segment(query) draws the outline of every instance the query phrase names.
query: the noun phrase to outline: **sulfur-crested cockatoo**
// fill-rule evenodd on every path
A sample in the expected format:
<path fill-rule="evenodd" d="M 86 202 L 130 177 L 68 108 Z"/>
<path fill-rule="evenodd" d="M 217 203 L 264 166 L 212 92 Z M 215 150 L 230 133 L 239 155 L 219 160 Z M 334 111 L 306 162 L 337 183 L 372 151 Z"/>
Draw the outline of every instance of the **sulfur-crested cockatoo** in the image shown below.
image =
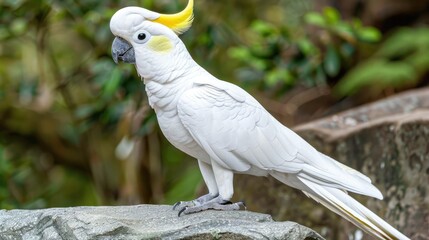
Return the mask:
<path fill-rule="evenodd" d="M 348 191 L 382 199 L 382 194 L 372 183 L 368 177 L 319 152 L 299 136 L 272 117 L 257 100 L 239 87 L 230 83 L 219 80 L 195 62 L 178 36 L 190 28 L 193 20 L 193 0 L 189 0 L 188 4 L 182 12 L 175 14 L 161 14 L 138 7 L 126 7 L 116 12 L 111 19 L 110 28 L 115 37 L 112 47 L 112 54 L 115 62 L 121 61 L 135 64 L 138 74 L 143 78 L 150 105 L 155 110 L 160 128 L 167 139 L 177 148 L 197 159 L 204 180 L 208 188 L 209 193 L 192 201 L 177 203 L 174 207 L 180 214 L 188 214 L 210 209 L 223 210 L 239 210 L 243 203 L 230 203 L 233 193 L 233 175 L 236 173 L 260 176 L 271 176 L 289 186 L 302 190 L 305 194 L 379 239 L 409 239 L 401 233 L 347 194 Z"/>

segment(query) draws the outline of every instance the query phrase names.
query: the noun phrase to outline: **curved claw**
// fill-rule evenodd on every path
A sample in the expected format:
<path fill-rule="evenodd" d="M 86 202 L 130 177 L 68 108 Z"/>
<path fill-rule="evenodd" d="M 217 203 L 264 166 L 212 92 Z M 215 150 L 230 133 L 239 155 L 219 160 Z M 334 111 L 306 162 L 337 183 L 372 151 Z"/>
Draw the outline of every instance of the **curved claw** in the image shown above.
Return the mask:
<path fill-rule="evenodd" d="M 173 210 L 176 210 L 177 207 L 183 203 L 183 201 L 178 201 L 180 202 L 176 202 L 173 206 Z M 180 212 L 179 215 L 180 217 Z"/>
<path fill-rule="evenodd" d="M 182 216 L 180 215 L 189 207 L 185 207 L 181 209 L 178 213 L 178 217 Z"/>

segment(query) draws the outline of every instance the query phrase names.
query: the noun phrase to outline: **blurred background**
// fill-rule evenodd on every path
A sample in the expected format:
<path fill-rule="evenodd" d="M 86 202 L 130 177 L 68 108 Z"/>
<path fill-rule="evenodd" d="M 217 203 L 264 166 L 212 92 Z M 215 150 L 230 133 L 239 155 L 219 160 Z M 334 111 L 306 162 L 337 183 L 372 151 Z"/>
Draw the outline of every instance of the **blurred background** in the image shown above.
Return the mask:
<path fill-rule="evenodd" d="M 27 209 L 85 205 L 113 205 L 147 203 L 170 204 L 180 200 L 192 199 L 205 190 L 196 162 L 170 145 L 160 133 L 154 113 L 148 105 L 143 85 L 132 65 L 121 64 L 115 65 L 111 58 L 110 48 L 113 37 L 109 29 L 109 21 L 114 12 L 124 6 L 136 5 L 164 13 L 179 12 L 186 4 L 186 0 L 143 0 L 137 1 L 99 0 L 38 0 L 0 0 L 0 209 L 23 208 Z M 429 0 L 351 0 L 347 1 L 335 0 L 259 0 L 237 1 L 196 0 L 194 26 L 181 37 L 196 61 L 217 77 L 238 84 L 257 98 L 275 116 L 290 127 L 389 96 L 408 89 L 429 86 Z"/>

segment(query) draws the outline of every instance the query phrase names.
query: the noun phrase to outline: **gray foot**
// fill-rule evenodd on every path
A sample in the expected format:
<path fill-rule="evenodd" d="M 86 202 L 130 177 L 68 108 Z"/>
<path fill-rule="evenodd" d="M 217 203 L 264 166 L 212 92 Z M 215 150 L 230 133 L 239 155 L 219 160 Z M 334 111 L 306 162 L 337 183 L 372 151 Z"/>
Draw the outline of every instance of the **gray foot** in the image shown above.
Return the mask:
<path fill-rule="evenodd" d="M 189 214 L 198 212 L 206 210 L 218 210 L 225 211 L 240 210 L 241 208 L 246 209 L 244 202 L 241 202 L 233 203 L 227 200 L 222 199 L 220 196 L 218 196 L 200 205 L 196 206 L 197 205 L 191 206 L 183 206 L 181 209 L 180 208 L 176 208 L 174 209 L 180 209 L 178 215 L 180 217 L 181 214 Z"/>
<path fill-rule="evenodd" d="M 200 206 L 207 202 L 214 199 L 215 198 L 219 196 L 217 195 L 206 194 L 194 200 L 190 201 L 180 201 L 174 204 L 173 206 L 173 210 L 180 210 L 186 207 L 189 207 Z"/>

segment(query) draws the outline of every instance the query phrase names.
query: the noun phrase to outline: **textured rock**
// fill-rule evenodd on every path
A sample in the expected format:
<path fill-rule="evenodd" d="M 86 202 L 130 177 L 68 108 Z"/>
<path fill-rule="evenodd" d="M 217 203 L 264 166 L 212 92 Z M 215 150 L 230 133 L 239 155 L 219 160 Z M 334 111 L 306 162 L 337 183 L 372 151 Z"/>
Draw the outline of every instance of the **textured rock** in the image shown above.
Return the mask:
<path fill-rule="evenodd" d="M 385 196 L 385 200 L 379 200 L 357 195 L 353 195 L 369 208 L 397 228 L 413 239 L 429 239 L 429 89 L 422 89 L 402 94 L 297 127 L 293 129 L 319 150 L 346 164 L 368 175 Z M 287 220 L 295 221 L 315 229 L 328 239 L 346 239 L 347 235 L 354 234 L 356 230 L 354 226 L 307 198 L 300 192 L 283 185 L 271 178 L 267 179 L 244 176 L 237 176 L 236 183 L 236 195 L 247 201 L 248 208 L 254 211 L 270 213 L 277 220 Z"/>
<path fill-rule="evenodd" d="M 173 211 L 171 206 L 149 205 L 139 205 L 135 206 L 54 208 L 38 210 L 0 210 L 0 239 L 66 239 L 70 240 L 77 239 L 171 239 L 304 239 L 308 240 L 315 239 L 323 239 L 315 232 L 308 228 L 293 222 L 274 222 L 269 215 L 243 211 L 224 212 L 218 211 L 209 211 L 177 217 L 177 211 Z"/>

